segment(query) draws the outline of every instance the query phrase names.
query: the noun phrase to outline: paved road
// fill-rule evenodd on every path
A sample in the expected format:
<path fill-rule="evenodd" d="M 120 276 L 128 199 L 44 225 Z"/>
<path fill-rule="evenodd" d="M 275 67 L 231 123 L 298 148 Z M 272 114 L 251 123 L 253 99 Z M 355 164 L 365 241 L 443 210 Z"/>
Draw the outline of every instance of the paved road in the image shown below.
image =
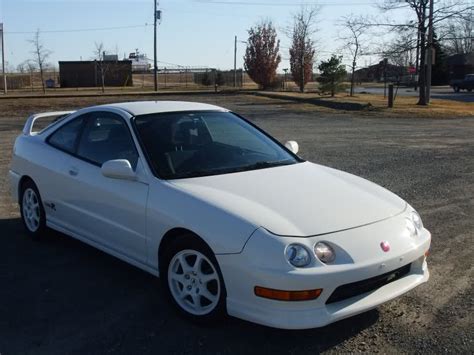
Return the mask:
<path fill-rule="evenodd" d="M 474 102 L 474 92 L 461 91 L 460 93 L 455 93 L 451 88 L 447 87 L 434 87 L 432 90 L 432 98 L 444 99 L 463 102 Z M 355 90 L 356 93 L 364 93 L 380 94 L 380 95 L 384 94 L 384 87 L 356 87 Z M 404 96 L 418 96 L 418 92 L 412 88 L 400 87 L 398 90 L 397 95 Z"/>
<path fill-rule="evenodd" d="M 52 233 L 42 242 L 34 242 L 27 238 L 18 217 L 17 209 L 8 198 L 5 178 L 14 136 L 20 132 L 24 115 L 5 116 L 7 106 L 3 106 L 0 116 L 0 354 L 131 354 L 206 353 L 311 354 L 322 352 L 454 353 L 474 353 L 474 217 L 474 119 L 402 119 L 356 118 L 349 115 L 322 115 L 290 102 L 243 96 L 211 97 L 202 96 L 191 100 L 221 104 L 244 114 L 281 140 L 298 139 L 304 158 L 360 175 L 384 186 L 406 199 L 421 212 L 425 225 L 434 233 L 430 260 L 431 280 L 404 296 L 377 309 L 320 329 L 301 331 L 282 331 L 255 325 L 232 318 L 214 327 L 202 327 L 181 319 L 163 299 L 157 280 L 148 274 L 79 242 L 58 233 Z M 75 104 L 49 99 L 40 103 L 51 109 L 73 108 Z M 12 103 L 18 110 L 37 111 L 39 107 L 32 107 L 26 102 Z"/>

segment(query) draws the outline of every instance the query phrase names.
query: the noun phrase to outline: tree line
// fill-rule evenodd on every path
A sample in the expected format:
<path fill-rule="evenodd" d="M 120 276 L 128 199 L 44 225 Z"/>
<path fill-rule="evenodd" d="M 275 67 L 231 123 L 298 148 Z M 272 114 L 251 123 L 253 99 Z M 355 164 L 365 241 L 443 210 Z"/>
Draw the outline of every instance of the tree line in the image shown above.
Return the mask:
<path fill-rule="evenodd" d="M 432 70 L 434 84 L 447 80 L 446 55 L 473 53 L 474 33 L 474 6 L 461 0 L 436 0 L 432 15 L 430 16 L 430 0 L 383 0 L 377 4 L 381 15 L 373 17 L 349 15 L 340 19 L 336 26 L 339 30 L 338 39 L 342 45 L 340 52 L 350 57 L 350 95 L 354 95 L 355 73 L 359 67 L 357 63 L 363 55 L 377 56 L 399 67 L 414 67 L 418 79 L 416 84 L 419 91 L 419 105 L 426 105 L 429 101 L 427 95 L 428 86 L 427 77 L 429 51 L 435 52 Z M 288 51 L 291 74 L 300 91 L 304 92 L 306 84 L 312 78 L 316 59 L 318 53 L 314 38 L 317 31 L 316 25 L 320 12 L 320 7 L 303 7 L 293 18 L 291 27 L 283 31 L 292 42 Z M 276 71 L 281 61 L 280 44 L 275 26 L 270 20 L 264 20 L 247 31 L 249 35 L 244 60 L 244 66 L 251 78 L 263 89 L 275 87 Z M 347 77 L 346 66 L 342 64 L 343 56 L 334 54 L 328 60 L 322 61 L 317 67 L 320 72 L 320 91 L 330 93 L 332 96 L 343 88 L 341 82 Z M 395 16 L 390 17 L 391 13 L 398 10 L 404 10 L 409 15 L 397 21 Z M 386 35 L 391 35 L 391 41 L 386 41 Z"/>

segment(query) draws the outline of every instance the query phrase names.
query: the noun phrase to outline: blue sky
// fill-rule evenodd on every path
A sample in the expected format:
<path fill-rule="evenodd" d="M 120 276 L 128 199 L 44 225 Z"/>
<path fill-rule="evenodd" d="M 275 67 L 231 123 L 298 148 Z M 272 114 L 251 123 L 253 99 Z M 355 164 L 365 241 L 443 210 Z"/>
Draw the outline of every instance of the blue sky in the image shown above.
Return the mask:
<path fill-rule="evenodd" d="M 27 42 L 38 28 L 42 31 L 41 37 L 44 44 L 52 53 L 49 61 L 57 66 L 57 60 L 85 60 L 93 58 L 94 42 L 102 42 L 109 51 L 118 52 L 121 57 L 137 49 L 153 58 L 153 0 L 0 0 L 0 21 L 5 23 L 6 60 L 12 67 L 31 57 L 31 44 Z M 288 66 L 287 62 L 289 41 L 281 30 L 291 23 L 291 14 L 300 10 L 301 2 L 310 3 L 318 3 L 310 0 L 162 0 L 158 2 L 163 12 L 163 18 L 159 26 L 158 39 L 158 61 L 189 66 L 203 66 L 230 69 L 233 65 L 233 41 L 236 34 L 241 41 L 247 38 L 247 29 L 263 18 L 270 18 L 278 28 L 283 60 L 279 70 Z M 318 24 L 320 31 L 314 36 L 318 43 L 317 62 L 328 57 L 332 52 L 341 53 L 341 43 L 336 41 L 339 30 L 335 23 L 344 15 L 355 14 L 376 14 L 380 12 L 372 5 L 377 0 L 321 0 L 322 6 Z M 238 43 L 238 67 L 242 66 L 245 44 Z M 361 59 L 368 64 L 378 59 L 373 57 Z M 50 31 L 76 30 L 81 32 L 52 32 Z"/>

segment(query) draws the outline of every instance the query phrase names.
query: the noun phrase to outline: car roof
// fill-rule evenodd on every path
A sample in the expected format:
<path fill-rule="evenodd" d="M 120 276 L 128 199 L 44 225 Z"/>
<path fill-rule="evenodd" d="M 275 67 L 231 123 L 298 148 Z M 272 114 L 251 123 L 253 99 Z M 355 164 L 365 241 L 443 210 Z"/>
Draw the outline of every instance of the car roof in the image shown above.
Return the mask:
<path fill-rule="evenodd" d="M 104 107 L 119 108 L 124 110 L 135 116 L 148 114 L 168 112 L 191 111 L 200 111 L 204 110 L 219 111 L 229 111 L 219 106 L 195 102 L 177 101 L 136 101 L 134 102 L 129 102 L 109 104 L 98 106 L 99 107 Z"/>

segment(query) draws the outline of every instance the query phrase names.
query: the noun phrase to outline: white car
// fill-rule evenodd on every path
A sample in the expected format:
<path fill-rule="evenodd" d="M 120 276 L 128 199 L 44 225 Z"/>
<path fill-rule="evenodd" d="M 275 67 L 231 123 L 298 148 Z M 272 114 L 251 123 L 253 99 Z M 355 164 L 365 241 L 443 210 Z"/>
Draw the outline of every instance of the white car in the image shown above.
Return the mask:
<path fill-rule="evenodd" d="M 429 279 L 426 260 L 431 238 L 416 211 L 403 200 L 380 186 L 350 174 L 305 161 L 297 156 L 298 146 L 293 140 L 282 145 L 253 124 L 234 113 L 216 106 L 198 103 L 157 101 L 123 103 L 91 107 L 72 112 L 55 112 L 30 116 L 15 144 L 9 177 L 13 197 L 19 202 L 22 219 L 29 234 L 37 239 L 49 228 L 62 232 L 100 249 L 161 278 L 165 290 L 174 305 L 184 314 L 200 320 L 213 320 L 225 314 L 276 328 L 297 329 L 319 327 L 368 310 L 405 293 Z M 35 133 L 33 126 L 36 118 L 59 116 L 59 118 L 41 131 Z"/>

